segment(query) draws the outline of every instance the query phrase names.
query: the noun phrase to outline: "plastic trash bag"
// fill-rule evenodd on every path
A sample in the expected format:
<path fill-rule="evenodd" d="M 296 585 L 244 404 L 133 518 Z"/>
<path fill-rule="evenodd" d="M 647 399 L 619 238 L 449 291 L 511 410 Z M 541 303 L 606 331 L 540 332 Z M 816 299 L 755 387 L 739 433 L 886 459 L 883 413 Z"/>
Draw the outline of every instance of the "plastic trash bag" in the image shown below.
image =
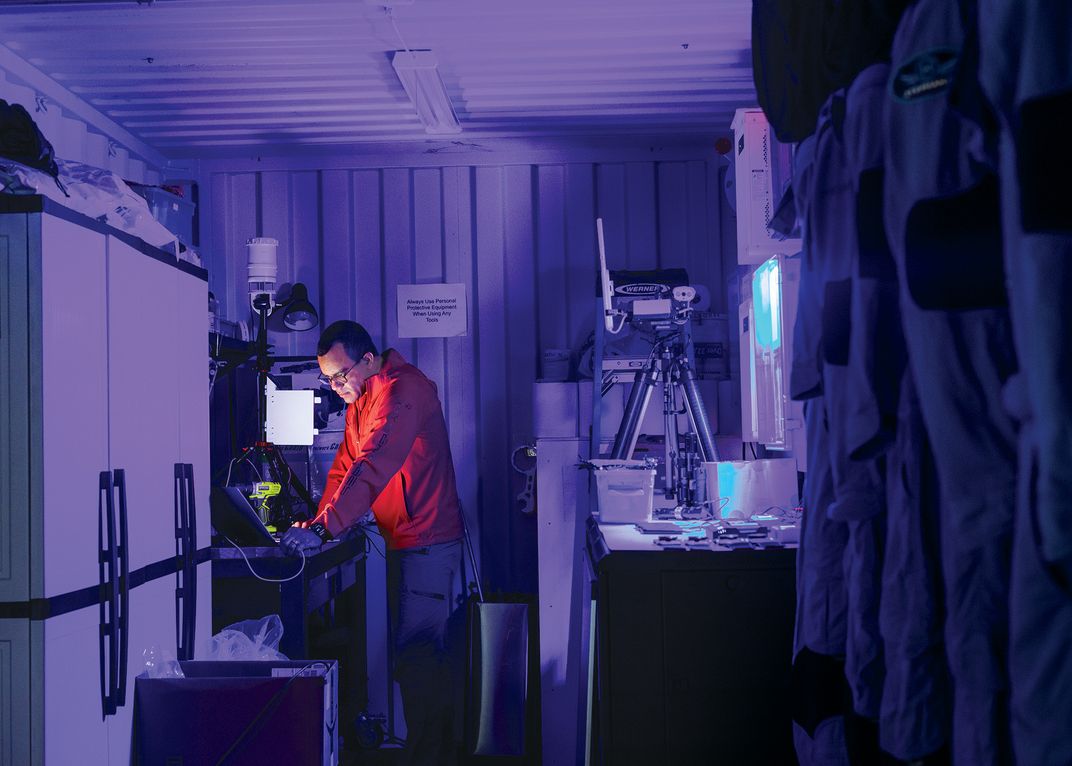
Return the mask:
<path fill-rule="evenodd" d="M 277 650 L 283 633 L 282 621 L 278 615 L 270 615 L 257 620 L 245 620 L 226 627 L 206 642 L 197 656 L 198 660 L 222 661 L 241 660 L 281 660 L 285 661 L 289 659 Z"/>
<path fill-rule="evenodd" d="M 59 179 L 64 185 L 65 191 L 61 191 L 52 177 L 44 172 L 9 159 L 0 159 L 0 191 L 6 194 L 22 195 L 37 194 L 47 197 L 70 209 L 133 235 L 152 246 L 170 251 L 175 248 L 176 236 L 154 218 L 146 201 L 132 190 L 121 177 L 111 171 L 68 160 L 59 160 Z"/>
<path fill-rule="evenodd" d="M 152 246 L 167 249 L 175 241 L 175 235 L 153 217 L 146 201 L 129 187 L 120 176 L 111 171 L 74 161 L 60 160 L 59 165 L 61 178 L 71 196 L 67 205 L 93 218 L 102 218 L 109 225 L 136 236 Z"/>
<path fill-rule="evenodd" d="M 179 663 L 171 652 L 170 652 L 154 645 L 143 651 L 143 658 L 145 662 L 145 669 L 141 675 L 151 678 L 185 678 L 184 674 Z"/>

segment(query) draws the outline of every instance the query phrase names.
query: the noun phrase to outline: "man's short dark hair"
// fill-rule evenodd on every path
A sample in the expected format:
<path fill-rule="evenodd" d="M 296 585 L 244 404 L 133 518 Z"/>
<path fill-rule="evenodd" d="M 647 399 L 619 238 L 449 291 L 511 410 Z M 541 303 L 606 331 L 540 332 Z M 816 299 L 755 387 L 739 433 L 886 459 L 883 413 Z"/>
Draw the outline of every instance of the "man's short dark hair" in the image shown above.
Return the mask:
<path fill-rule="evenodd" d="M 325 328 L 319 339 L 317 347 L 317 356 L 322 356 L 328 353 L 336 343 L 341 343 L 348 356 L 355 362 L 360 361 L 366 353 L 371 353 L 375 356 L 378 352 L 368 332 L 362 325 L 350 320 L 339 320 Z"/>

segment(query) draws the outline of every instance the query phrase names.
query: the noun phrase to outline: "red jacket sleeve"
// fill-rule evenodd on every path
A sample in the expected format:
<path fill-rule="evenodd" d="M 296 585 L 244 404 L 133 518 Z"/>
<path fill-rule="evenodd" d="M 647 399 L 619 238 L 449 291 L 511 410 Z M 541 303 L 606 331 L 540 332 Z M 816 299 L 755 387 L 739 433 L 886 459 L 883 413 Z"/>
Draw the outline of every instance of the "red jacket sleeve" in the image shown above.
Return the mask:
<path fill-rule="evenodd" d="M 349 435 L 341 446 L 329 476 L 318 518 L 333 535 L 337 535 L 354 523 L 366 512 L 393 476 L 401 469 L 416 439 L 422 419 L 422 401 L 421 382 L 399 377 L 388 382 L 385 390 L 364 416 L 369 419 L 367 437 L 361 446 L 353 445 L 353 459 L 330 496 L 327 489 L 332 486 L 332 475 L 345 460 L 340 461 L 343 448 L 349 444 Z"/>

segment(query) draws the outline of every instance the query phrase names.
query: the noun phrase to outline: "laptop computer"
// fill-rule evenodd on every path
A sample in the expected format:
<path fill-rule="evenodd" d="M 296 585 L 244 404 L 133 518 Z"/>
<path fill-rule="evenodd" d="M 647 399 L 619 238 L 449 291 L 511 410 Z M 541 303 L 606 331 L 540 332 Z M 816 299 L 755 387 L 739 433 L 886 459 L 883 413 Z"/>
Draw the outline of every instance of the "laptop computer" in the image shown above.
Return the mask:
<path fill-rule="evenodd" d="M 240 547 L 278 547 L 278 540 L 267 529 L 243 492 L 238 487 L 213 487 L 210 494 L 211 522 L 217 532 L 227 537 Z"/>

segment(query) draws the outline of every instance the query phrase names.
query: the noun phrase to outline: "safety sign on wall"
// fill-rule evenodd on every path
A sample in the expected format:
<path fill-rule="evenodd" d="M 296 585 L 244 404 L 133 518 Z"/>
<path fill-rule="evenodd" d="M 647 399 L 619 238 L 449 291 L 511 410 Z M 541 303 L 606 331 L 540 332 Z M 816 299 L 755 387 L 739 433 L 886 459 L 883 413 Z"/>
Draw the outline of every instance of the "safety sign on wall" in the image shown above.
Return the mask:
<path fill-rule="evenodd" d="M 401 284 L 397 286 L 397 307 L 398 335 L 402 338 L 452 337 L 467 335 L 467 309 L 465 283 L 452 284 Z"/>

